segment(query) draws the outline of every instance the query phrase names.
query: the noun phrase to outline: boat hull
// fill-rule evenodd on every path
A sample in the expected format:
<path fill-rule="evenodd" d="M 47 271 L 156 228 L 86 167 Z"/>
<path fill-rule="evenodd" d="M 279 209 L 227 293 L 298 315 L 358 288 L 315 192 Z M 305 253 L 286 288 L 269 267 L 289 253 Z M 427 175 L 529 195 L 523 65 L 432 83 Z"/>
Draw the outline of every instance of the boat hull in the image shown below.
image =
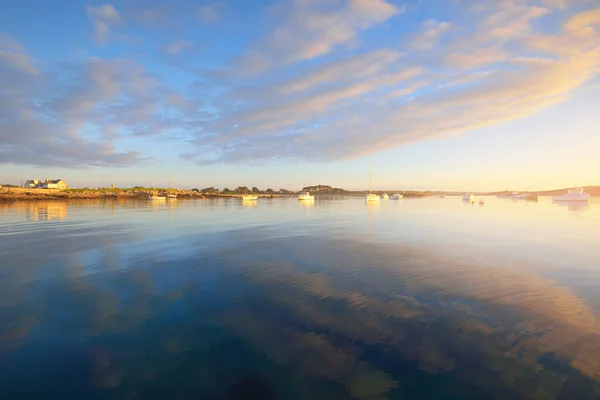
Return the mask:
<path fill-rule="evenodd" d="M 302 201 L 314 201 L 314 196 L 310 195 L 311 196 L 299 196 L 299 200 Z"/>
<path fill-rule="evenodd" d="M 468 201 L 473 202 L 475 200 L 475 196 L 472 194 L 465 194 L 462 196 L 462 200 L 464 201 Z"/>
<path fill-rule="evenodd" d="M 372 194 L 368 194 L 366 197 L 366 201 L 369 202 L 376 201 L 380 201 L 380 196 L 378 195 Z"/>
<path fill-rule="evenodd" d="M 570 194 L 557 196 L 553 196 L 552 199 L 555 201 L 565 201 L 569 202 L 574 201 L 588 201 L 590 196 L 590 195 L 586 193 L 581 193 L 583 194 Z"/>

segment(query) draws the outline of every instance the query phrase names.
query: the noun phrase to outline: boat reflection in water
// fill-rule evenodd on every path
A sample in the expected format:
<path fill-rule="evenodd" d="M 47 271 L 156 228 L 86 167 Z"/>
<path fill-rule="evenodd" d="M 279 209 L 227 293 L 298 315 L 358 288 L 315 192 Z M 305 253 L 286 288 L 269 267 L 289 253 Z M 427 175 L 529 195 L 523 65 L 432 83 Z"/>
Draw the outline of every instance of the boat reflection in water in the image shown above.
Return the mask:
<path fill-rule="evenodd" d="M 245 199 L 243 198 L 241 203 L 243 207 L 249 208 L 253 208 L 257 206 L 258 204 L 258 203 L 257 199 Z"/>
<path fill-rule="evenodd" d="M 589 203 L 586 201 L 565 201 L 555 200 L 551 203 L 561 206 L 565 207 L 570 211 L 584 211 L 589 209 L 590 207 Z"/>
<path fill-rule="evenodd" d="M 313 199 L 307 200 L 301 200 L 297 202 L 303 207 L 307 208 L 311 208 L 315 207 L 315 202 L 314 197 Z"/>

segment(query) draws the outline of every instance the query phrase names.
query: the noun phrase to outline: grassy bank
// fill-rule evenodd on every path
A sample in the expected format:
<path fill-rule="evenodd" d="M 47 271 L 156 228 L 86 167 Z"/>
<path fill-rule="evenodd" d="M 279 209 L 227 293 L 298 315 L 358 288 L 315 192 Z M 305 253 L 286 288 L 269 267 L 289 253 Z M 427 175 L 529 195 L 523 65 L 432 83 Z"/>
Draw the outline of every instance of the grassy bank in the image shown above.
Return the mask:
<path fill-rule="evenodd" d="M 142 199 L 147 199 L 149 195 L 155 193 L 164 197 L 169 193 L 174 194 L 179 198 L 241 197 L 241 195 L 233 193 L 231 194 L 209 194 L 194 190 L 166 189 L 156 189 L 139 187 L 133 188 L 113 188 L 90 189 L 86 188 L 68 189 L 50 189 L 28 188 L 5 188 L 0 188 L 0 201 L 53 200 L 82 199 L 119 198 Z M 270 194 L 258 194 L 262 197 L 274 197 Z"/>

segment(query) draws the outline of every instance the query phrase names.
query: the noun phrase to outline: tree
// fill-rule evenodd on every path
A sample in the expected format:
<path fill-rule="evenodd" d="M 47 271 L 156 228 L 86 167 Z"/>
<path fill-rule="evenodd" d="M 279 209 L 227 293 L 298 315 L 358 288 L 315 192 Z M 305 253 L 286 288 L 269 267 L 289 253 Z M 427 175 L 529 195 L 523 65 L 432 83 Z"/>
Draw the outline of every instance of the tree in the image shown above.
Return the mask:
<path fill-rule="evenodd" d="M 215 194 L 219 193 L 219 189 L 217 189 L 213 187 L 208 187 L 210 188 L 206 188 L 202 189 L 202 192 L 211 194 Z"/>
<path fill-rule="evenodd" d="M 226 194 L 232 193 L 231 192 L 231 190 L 227 187 L 225 187 L 222 192 Z"/>
<path fill-rule="evenodd" d="M 235 189 L 235 191 L 236 193 L 241 194 L 248 194 L 250 190 L 245 186 L 241 186 Z"/>
<path fill-rule="evenodd" d="M 252 193 L 260 193 L 260 190 L 255 186 L 256 187 L 252 187 Z"/>
<path fill-rule="evenodd" d="M 274 190 L 270 188 L 269 187 L 266 191 L 266 193 L 271 194 L 275 193 L 274 192 Z"/>
<path fill-rule="evenodd" d="M 290 192 L 289 190 L 285 189 L 279 189 L 279 192 L 283 194 L 289 194 Z"/>

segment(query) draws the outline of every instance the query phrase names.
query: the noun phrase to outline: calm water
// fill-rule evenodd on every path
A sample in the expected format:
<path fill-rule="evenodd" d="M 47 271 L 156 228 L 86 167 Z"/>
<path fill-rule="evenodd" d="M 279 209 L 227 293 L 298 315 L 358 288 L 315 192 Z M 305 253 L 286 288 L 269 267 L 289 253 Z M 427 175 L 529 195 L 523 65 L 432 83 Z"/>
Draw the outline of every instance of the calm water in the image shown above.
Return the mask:
<path fill-rule="evenodd" d="M 0 397 L 8 399 L 480 399 L 600 399 L 600 198 L 584 206 L 555 204 L 545 197 L 538 204 L 486 197 L 484 206 L 465 204 L 458 198 L 405 199 L 367 206 L 362 198 L 319 198 L 312 204 L 299 204 L 296 199 L 264 199 L 248 204 L 235 200 L 179 200 L 168 203 L 134 201 L 24 202 L 0 205 Z"/>

